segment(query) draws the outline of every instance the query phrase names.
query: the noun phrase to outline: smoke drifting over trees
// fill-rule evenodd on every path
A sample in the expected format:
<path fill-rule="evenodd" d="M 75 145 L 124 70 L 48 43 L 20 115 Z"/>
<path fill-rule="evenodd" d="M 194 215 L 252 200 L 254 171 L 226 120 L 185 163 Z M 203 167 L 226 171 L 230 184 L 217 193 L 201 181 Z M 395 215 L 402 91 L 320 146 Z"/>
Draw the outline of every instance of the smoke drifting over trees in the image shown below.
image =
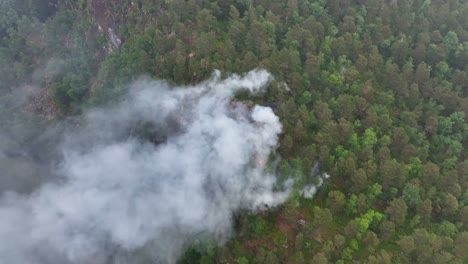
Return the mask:
<path fill-rule="evenodd" d="M 58 180 L 45 182 L 28 196 L 5 192 L 0 199 L 0 259 L 6 263 L 106 263 L 132 259 L 132 252 L 143 251 L 145 246 L 151 247 L 150 253 L 138 255 L 161 263 L 174 262 L 193 237 L 204 235 L 221 242 L 229 236 L 232 226 L 232 213 L 240 209 L 256 210 L 264 206 L 274 206 L 286 200 L 288 191 L 273 191 L 277 184 L 275 176 L 265 172 L 262 164 L 276 147 L 282 124 L 269 107 L 253 106 L 231 101 L 234 92 L 244 88 L 253 93 L 260 92 L 272 77 L 266 71 L 254 70 L 244 77 L 234 76 L 222 80 L 217 71 L 211 79 L 193 87 L 172 87 L 165 82 L 143 79 L 133 83 L 128 96 L 117 104 L 107 108 L 98 108 L 87 111 L 73 125 L 65 124 L 65 135 L 58 145 L 63 157 L 50 172 L 59 175 Z"/>
<path fill-rule="evenodd" d="M 442 1 L 420 0 L 391 1 L 375 0 L 246 1 L 181 0 L 159 1 L 137 0 L 0 0 L 0 264 L 125 263 L 175 262 L 179 264 L 251 263 L 461 263 L 468 258 L 468 24 L 468 2 L 460 0 Z M 271 77 L 261 70 L 244 75 L 254 68 L 266 69 L 273 77 L 264 93 L 253 97 L 237 89 L 259 93 Z M 282 202 L 288 196 L 283 205 L 257 213 L 256 209 Z M 215 69 L 227 75 L 239 74 L 222 81 Z"/>

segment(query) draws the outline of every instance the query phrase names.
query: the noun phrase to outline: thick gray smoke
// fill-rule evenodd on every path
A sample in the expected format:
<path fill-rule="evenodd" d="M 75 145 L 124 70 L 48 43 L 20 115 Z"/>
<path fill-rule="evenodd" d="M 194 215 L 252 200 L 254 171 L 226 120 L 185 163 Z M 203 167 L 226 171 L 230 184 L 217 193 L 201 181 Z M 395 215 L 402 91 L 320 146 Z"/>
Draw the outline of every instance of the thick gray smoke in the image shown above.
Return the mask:
<path fill-rule="evenodd" d="M 91 110 L 67 130 L 66 137 L 58 144 L 64 155 L 53 172 L 61 176 L 59 180 L 43 184 L 29 196 L 3 191 L 0 201 L 0 263 L 137 263 L 140 258 L 158 263 L 174 263 L 192 238 L 203 235 L 222 243 L 232 232 L 232 214 L 240 209 L 255 210 L 279 204 L 287 198 L 288 191 L 275 191 L 276 178 L 264 171 L 264 165 L 272 151 L 276 148 L 281 126 L 278 118 L 270 108 L 233 101 L 232 96 L 237 90 L 246 89 L 254 93 L 262 90 L 271 77 L 265 70 L 254 70 L 243 77 L 237 76 L 221 79 L 218 72 L 208 81 L 192 87 L 174 87 L 162 81 L 141 80 L 134 83 L 125 99 L 110 108 Z"/>

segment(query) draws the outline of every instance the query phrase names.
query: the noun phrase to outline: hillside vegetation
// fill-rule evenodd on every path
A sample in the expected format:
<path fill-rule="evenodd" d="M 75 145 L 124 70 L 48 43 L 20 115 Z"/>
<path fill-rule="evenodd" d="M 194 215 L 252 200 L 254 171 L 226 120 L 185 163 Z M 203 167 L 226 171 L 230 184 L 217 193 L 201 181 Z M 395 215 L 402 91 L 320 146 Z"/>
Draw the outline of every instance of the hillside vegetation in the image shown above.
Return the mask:
<path fill-rule="evenodd" d="M 61 1 L 5 0 L 0 3 L 0 93 L 11 91 L 25 83 L 36 83 L 42 90 L 32 99 L 26 110 L 53 119 L 79 114 L 85 109 L 98 104 L 112 104 L 134 78 L 145 75 L 179 84 L 197 83 L 209 77 L 216 68 L 224 74 L 244 73 L 255 68 L 267 69 L 275 77 L 266 94 L 249 99 L 261 104 L 271 106 L 284 125 L 278 153 L 282 158 L 278 166 L 281 175 L 295 179 L 295 189 L 286 205 L 260 214 L 240 212 L 236 217 L 237 236 L 221 247 L 202 241 L 193 244 L 180 263 L 468 263 L 468 4 L 462 0 L 329 0 L 233 0 L 109 1 L 97 0 Z M 331 175 L 313 199 L 302 198 L 298 191 L 309 181 L 310 172 L 317 161 L 322 171 Z"/>

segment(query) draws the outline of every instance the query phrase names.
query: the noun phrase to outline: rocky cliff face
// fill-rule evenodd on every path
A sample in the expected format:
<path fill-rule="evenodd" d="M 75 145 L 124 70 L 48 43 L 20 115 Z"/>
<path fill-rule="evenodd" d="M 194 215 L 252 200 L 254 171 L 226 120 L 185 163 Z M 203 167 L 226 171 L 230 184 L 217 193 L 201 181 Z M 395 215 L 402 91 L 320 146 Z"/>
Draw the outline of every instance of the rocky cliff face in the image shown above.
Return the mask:
<path fill-rule="evenodd" d="M 126 24 L 128 12 L 135 5 L 123 0 L 105 1 L 107 0 L 88 0 L 83 4 L 73 3 L 69 5 L 63 1 L 64 8 L 69 10 L 78 17 L 84 18 L 83 21 L 88 21 L 79 26 L 75 25 L 76 29 L 61 31 L 54 33 L 61 46 L 65 47 L 65 54 L 56 52 L 56 50 L 46 45 L 46 32 L 38 30 L 36 35 L 31 34 L 27 38 L 37 43 L 42 52 L 37 55 L 36 61 L 34 67 L 39 69 L 34 72 L 42 73 L 38 79 L 42 80 L 40 85 L 35 82 L 35 85 L 44 88 L 38 90 L 31 96 L 29 101 L 24 110 L 31 113 L 35 113 L 50 120 L 54 119 L 60 114 L 61 110 L 54 101 L 54 86 L 56 86 L 56 80 L 57 75 L 65 74 L 72 68 L 78 67 L 67 67 L 70 61 L 84 55 L 80 50 L 85 50 L 88 54 L 86 59 L 90 61 L 89 67 L 95 70 L 99 68 L 100 63 L 105 60 L 109 54 L 119 49 L 123 41 L 120 32 L 120 25 Z M 43 74 L 44 70 L 40 69 L 47 68 L 49 64 L 54 64 L 57 70 L 50 74 Z M 46 31 L 51 27 L 44 23 L 40 26 Z M 51 8 L 57 7 L 54 1 L 50 1 Z M 93 78 L 87 81 L 90 88 L 94 80 Z M 64 23 L 54 21 L 51 23 Z M 61 19 L 50 18 L 57 20 Z"/>
<path fill-rule="evenodd" d="M 106 49 L 108 53 L 110 53 L 115 50 L 119 49 L 122 43 L 122 39 L 120 36 L 120 30 L 119 25 L 122 25 L 127 20 L 128 9 L 134 6 L 133 2 L 129 5 L 125 3 L 121 0 L 112 1 L 98 0 L 88 0 L 87 5 L 87 10 L 93 20 L 98 31 L 106 36 L 107 40 L 107 44 Z"/>

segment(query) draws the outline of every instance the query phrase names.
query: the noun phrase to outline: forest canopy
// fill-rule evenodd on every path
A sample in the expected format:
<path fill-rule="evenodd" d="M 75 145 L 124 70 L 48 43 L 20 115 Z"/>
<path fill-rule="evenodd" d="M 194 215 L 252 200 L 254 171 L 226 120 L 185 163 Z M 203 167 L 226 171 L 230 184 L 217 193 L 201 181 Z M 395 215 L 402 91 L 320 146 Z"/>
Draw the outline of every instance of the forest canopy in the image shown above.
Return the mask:
<path fill-rule="evenodd" d="M 270 106 L 279 117 L 284 130 L 280 137 L 278 172 L 295 180 L 294 190 L 284 205 L 261 213 L 239 212 L 235 219 L 237 235 L 220 247 L 202 240 L 193 243 L 179 263 L 468 263 L 468 4 L 462 0 L 329 0 L 225 0 L 221 1 L 195 0 L 152 1 L 146 0 L 79 0 L 0 0 L 0 95 L 11 93 L 23 85 L 32 83 L 41 88 L 21 111 L 52 122 L 77 115 L 96 105 L 113 105 L 127 91 L 129 83 L 141 76 L 163 79 L 178 85 L 196 84 L 208 78 L 218 69 L 225 77 L 234 73 L 242 75 L 256 68 L 268 70 L 274 77 L 265 94 L 247 98 L 255 103 Z M 330 176 L 311 200 L 302 196 L 299 191 L 310 181 L 310 174 L 316 164 Z"/>

